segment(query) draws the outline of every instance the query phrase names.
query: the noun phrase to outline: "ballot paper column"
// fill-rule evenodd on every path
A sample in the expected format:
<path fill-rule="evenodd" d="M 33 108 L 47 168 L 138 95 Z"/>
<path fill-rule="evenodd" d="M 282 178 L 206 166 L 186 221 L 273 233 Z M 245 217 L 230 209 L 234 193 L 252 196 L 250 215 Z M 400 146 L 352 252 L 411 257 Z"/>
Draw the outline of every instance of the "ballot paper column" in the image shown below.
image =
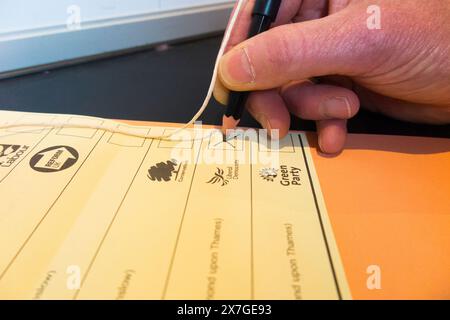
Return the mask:
<path fill-rule="evenodd" d="M 203 145 L 201 154 L 203 158 L 199 159 L 193 182 L 190 198 L 187 203 L 187 207 L 174 253 L 174 257 L 163 297 L 169 299 L 252 299 L 251 234 L 251 187 L 250 183 L 251 176 L 249 142 L 244 139 L 242 131 L 228 137 L 227 141 L 223 141 L 222 133 L 216 130 Z"/>
<path fill-rule="evenodd" d="M 116 217 L 101 245 L 82 286 L 75 298 L 80 299 L 106 298 L 111 299 L 160 299 L 164 297 L 164 293 L 170 273 L 175 248 L 178 242 L 178 237 L 185 216 L 186 206 L 192 191 L 193 178 L 197 169 L 197 160 L 202 144 L 202 140 L 181 142 L 157 141 L 151 148 L 148 155 L 129 190 L 127 195 L 117 212 Z M 176 153 L 187 155 L 188 160 L 177 158 Z M 166 129 L 160 133 L 167 134 L 171 130 Z"/>
<path fill-rule="evenodd" d="M 73 151 L 75 160 L 72 167 L 50 172 L 35 171 L 31 165 L 33 161 L 28 157 L 0 184 L 0 188 L 19 186 L 21 180 L 29 182 L 24 188 L 23 198 L 8 199 L 7 210 L 1 213 L 6 222 L 1 224 L 2 262 L 2 273 L 0 279 L 0 297 L 9 299 L 18 298 L 38 299 L 43 298 L 72 298 L 77 285 L 76 276 L 84 274 L 116 211 L 128 187 L 147 152 L 152 141 L 143 139 L 126 137 L 91 129 L 53 129 L 35 150 L 58 147 Z M 21 195 L 18 190 L 12 194 Z M 61 147 L 61 140 L 66 145 Z M 118 179 L 121 183 L 115 184 Z"/>
<path fill-rule="evenodd" d="M 0 193 L 12 195 L 12 196 L 2 198 L 2 206 L 0 213 L 1 220 L 0 227 L 0 297 L 5 298 L 24 297 L 25 285 L 29 278 L 34 276 L 34 269 L 30 270 L 30 266 L 34 266 L 34 260 L 27 265 L 27 270 L 23 274 L 23 278 L 17 277 L 13 283 L 8 284 L 7 276 L 17 259 L 36 229 L 49 213 L 61 193 L 72 181 L 104 134 L 105 133 L 95 130 L 79 130 L 74 134 L 69 130 L 60 129 L 20 128 L 3 130 L 0 137 L 1 144 L 6 145 L 16 142 L 22 147 L 27 145 L 29 151 L 20 155 L 16 152 L 17 159 L 7 174 L 2 174 L 0 185 Z M 48 117 L 27 114 L 22 116 L 16 121 L 39 121 Z M 59 142 L 64 138 L 64 146 Z"/>
<path fill-rule="evenodd" d="M 253 142 L 254 155 L 252 169 L 252 215 L 254 294 L 254 299 L 344 299 L 350 297 L 345 276 L 328 219 L 325 205 L 321 196 L 320 185 L 315 173 L 305 134 L 289 134 L 286 138 L 282 139 L 278 145 L 260 137 L 259 143 Z M 259 159 L 255 159 L 256 154 L 268 158 L 270 154 L 278 158 L 277 166 L 264 164 Z"/>

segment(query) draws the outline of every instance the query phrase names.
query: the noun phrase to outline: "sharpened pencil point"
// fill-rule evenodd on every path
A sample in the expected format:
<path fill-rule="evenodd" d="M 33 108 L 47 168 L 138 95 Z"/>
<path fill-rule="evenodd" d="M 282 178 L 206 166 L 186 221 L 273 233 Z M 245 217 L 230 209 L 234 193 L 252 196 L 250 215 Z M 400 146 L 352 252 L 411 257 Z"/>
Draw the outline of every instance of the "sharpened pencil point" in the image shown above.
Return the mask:
<path fill-rule="evenodd" d="M 238 125 L 240 120 L 235 120 L 232 116 L 228 117 L 227 116 L 223 116 L 223 119 L 222 132 L 224 136 L 225 137 L 223 138 L 226 139 L 228 130 L 232 130 L 236 129 L 237 125 Z M 224 141 L 225 142 L 227 140 L 225 140 Z"/>

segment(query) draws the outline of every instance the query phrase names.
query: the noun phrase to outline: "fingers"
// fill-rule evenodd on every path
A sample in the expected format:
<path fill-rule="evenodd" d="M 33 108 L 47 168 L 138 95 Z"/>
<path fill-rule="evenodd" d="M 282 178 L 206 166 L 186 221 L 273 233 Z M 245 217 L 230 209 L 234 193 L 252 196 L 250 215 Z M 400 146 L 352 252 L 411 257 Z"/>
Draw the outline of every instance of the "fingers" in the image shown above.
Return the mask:
<path fill-rule="evenodd" d="M 317 19 L 324 17 L 327 13 L 327 0 L 303 0 L 298 15 L 294 18 L 294 22 L 301 22 L 310 20 Z"/>
<path fill-rule="evenodd" d="M 351 0 L 332 0 L 330 1 L 329 2 L 328 13 L 331 14 L 337 13 L 338 12 L 346 8 L 349 4 Z"/>
<path fill-rule="evenodd" d="M 244 42 L 235 47 L 222 58 L 219 70 L 220 79 L 225 86 L 233 90 L 240 91 L 262 90 L 279 87 L 293 80 L 304 79 L 331 74 L 350 75 L 358 75 L 373 67 L 374 61 L 373 56 L 379 53 L 373 48 L 373 42 L 366 40 L 368 31 L 363 22 L 367 19 L 366 12 L 359 6 L 354 9 L 347 8 L 336 14 L 320 19 L 305 22 L 279 26 Z"/>
<path fill-rule="evenodd" d="M 217 81 L 216 82 L 215 87 L 213 92 L 215 100 L 221 104 L 223 105 L 227 105 L 229 97 L 229 91 L 219 80 Z"/>
<path fill-rule="evenodd" d="M 354 116 L 359 111 L 360 105 L 359 99 L 354 92 L 346 88 L 329 85 L 315 85 L 311 83 L 300 83 L 291 85 L 283 90 L 281 96 L 277 90 L 258 91 L 252 93 L 249 99 L 247 108 L 252 115 L 263 127 L 269 131 L 275 129 L 279 130 L 279 138 L 283 137 L 287 134 L 290 124 L 290 112 L 299 117 L 306 120 L 316 120 L 319 137 L 319 146 L 322 152 L 329 154 L 334 154 L 340 152 L 343 148 L 345 144 L 347 131 L 346 128 L 346 121 Z"/>
<path fill-rule="evenodd" d="M 336 154 L 342 151 L 345 146 L 346 139 L 347 133 L 346 120 L 323 120 L 317 122 L 318 139 L 318 143 L 320 148 L 322 152 L 329 154 Z"/>
<path fill-rule="evenodd" d="M 329 154 L 334 154 L 342 151 L 345 144 L 347 131 L 346 126 L 347 119 L 351 118 L 359 112 L 360 103 L 357 95 L 352 91 L 346 88 L 332 85 L 317 85 L 310 83 L 302 83 L 289 86 L 283 90 L 282 96 L 289 111 L 300 118 L 307 120 L 316 120 L 319 139 L 319 146 L 322 152 Z"/>
<path fill-rule="evenodd" d="M 306 0 L 291 0 L 287 1 L 282 1 L 281 4 L 277 18 L 273 25 L 277 26 L 291 22 L 293 18 L 297 15 L 302 5 L 302 3 Z"/>
<path fill-rule="evenodd" d="M 226 48 L 224 52 L 227 52 L 238 44 L 247 39 L 249 27 L 251 22 L 251 14 L 256 0 L 244 0 L 244 3 L 237 21 Z M 274 25 L 282 25 L 290 22 L 297 13 L 303 0 L 291 0 L 289 1 L 282 1 L 278 15 Z M 227 105 L 229 91 L 221 82 L 219 78 L 215 86 L 214 93 L 214 97 L 220 104 Z M 237 4 L 234 9 L 236 11 Z"/>
<path fill-rule="evenodd" d="M 268 130 L 268 134 L 273 138 L 277 138 L 277 136 L 273 134 L 272 130 L 278 130 L 278 138 L 283 138 L 288 133 L 290 125 L 290 115 L 284 101 L 276 90 L 272 90 L 268 91 L 261 91 L 252 93 L 249 98 L 247 105 L 247 109 L 256 120 L 260 123 L 263 128 Z"/>
<path fill-rule="evenodd" d="M 355 90 L 363 103 L 364 107 L 374 112 L 378 112 L 393 118 L 404 121 L 417 123 L 436 124 L 450 124 L 450 102 L 446 105 L 422 104 L 405 101 L 381 95 L 359 86 L 355 86 Z"/>
<path fill-rule="evenodd" d="M 344 147 L 347 133 L 346 126 L 346 120 L 354 116 L 359 111 L 359 100 L 355 93 L 348 89 L 329 85 L 316 85 L 309 83 L 303 83 L 290 86 L 283 91 L 281 96 L 277 90 L 258 91 L 252 93 L 248 101 L 247 108 L 252 115 L 270 135 L 271 130 L 278 130 L 279 138 L 283 138 L 288 132 L 290 125 L 290 118 L 289 111 L 301 118 L 307 120 L 317 120 L 317 126 L 319 137 L 319 146 L 322 152 L 329 154 L 339 153 Z"/>
<path fill-rule="evenodd" d="M 249 26 L 251 21 L 251 13 L 255 0 L 242 0 L 243 2 L 239 15 L 235 23 L 234 29 L 232 33 L 226 48 L 226 53 L 230 49 L 244 40 L 245 40 L 247 35 Z M 235 6 L 231 15 L 232 17 L 237 9 L 238 1 Z M 228 30 L 229 26 L 228 24 L 227 28 Z"/>
<path fill-rule="evenodd" d="M 283 90 L 282 96 L 290 112 L 299 117 L 306 120 L 350 119 L 359 111 L 360 103 L 356 94 L 351 90 L 341 87 L 329 85 L 316 85 L 309 83 L 302 83 L 289 86 Z"/>

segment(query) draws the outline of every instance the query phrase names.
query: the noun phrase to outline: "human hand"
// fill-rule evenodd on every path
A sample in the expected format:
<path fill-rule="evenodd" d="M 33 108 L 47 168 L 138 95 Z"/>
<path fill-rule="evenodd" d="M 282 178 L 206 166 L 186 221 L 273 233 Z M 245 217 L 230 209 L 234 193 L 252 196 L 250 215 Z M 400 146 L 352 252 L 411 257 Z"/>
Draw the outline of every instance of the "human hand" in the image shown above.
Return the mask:
<path fill-rule="evenodd" d="M 450 0 L 419 1 L 415 0 L 360 0 L 283 0 L 276 23 L 271 30 L 245 41 L 250 21 L 254 0 L 249 0 L 240 15 L 225 55 L 220 63 L 219 80 L 214 96 L 220 103 L 226 103 L 229 88 L 236 91 L 252 91 L 246 108 L 267 129 L 278 129 L 281 138 L 288 133 L 290 122 L 289 112 L 303 119 L 316 120 L 321 150 L 326 153 L 336 153 L 341 151 L 345 144 L 347 120 L 353 117 L 358 111 L 360 106 L 406 121 L 439 124 L 450 123 Z M 381 10 L 381 29 L 368 29 L 367 20 L 370 15 L 367 10 L 370 5 L 377 5 Z M 321 84 L 315 84 L 308 80 L 320 76 Z"/>

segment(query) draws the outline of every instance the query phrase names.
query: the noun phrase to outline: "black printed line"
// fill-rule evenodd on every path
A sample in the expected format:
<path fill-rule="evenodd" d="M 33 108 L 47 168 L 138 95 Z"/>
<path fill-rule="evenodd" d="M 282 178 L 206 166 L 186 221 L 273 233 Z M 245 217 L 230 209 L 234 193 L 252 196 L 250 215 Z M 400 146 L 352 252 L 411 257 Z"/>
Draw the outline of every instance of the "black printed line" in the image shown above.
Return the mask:
<path fill-rule="evenodd" d="M 104 131 L 98 140 L 78 168 L 64 187 L 53 203 L 51 205 L 44 215 L 40 220 L 26 239 L 12 259 L 1 274 L 0 275 L 0 281 L 4 276 L 17 258 L 26 245 L 32 237 L 33 235 L 42 223 L 61 196 L 65 191 L 84 164 L 90 156 L 93 151 L 104 136 L 105 132 Z"/>
<path fill-rule="evenodd" d="M 311 175 L 309 164 L 307 159 L 304 146 L 301 135 L 299 135 L 304 161 L 306 166 L 309 179 L 311 188 L 313 193 L 314 200 L 317 213 L 321 228 L 322 234 L 325 244 L 329 261 L 334 279 L 336 289 L 339 300 L 342 300 L 342 296 L 337 277 L 335 269 L 330 250 L 327 238 L 325 231 L 320 210 L 318 203 L 317 197 L 313 182 Z"/>
<path fill-rule="evenodd" d="M 133 184 L 149 152 L 154 140 L 152 139 L 150 144 L 148 148 L 129 185 L 120 203 L 101 240 L 92 259 L 87 268 L 84 276 L 80 284 L 80 288 L 76 291 L 73 297 L 74 301 L 78 297 L 79 293 L 85 282 L 100 251 L 106 239 L 109 232 L 117 217 L 119 212 L 122 207 Z"/>
<path fill-rule="evenodd" d="M 253 197 L 253 179 L 252 148 L 251 143 L 250 145 L 250 208 L 251 212 L 250 217 L 250 221 L 251 225 L 250 230 L 251 254 L 250 253 L 251 273 L 251 300 L 255 300 L 254 289 L 254 224 Z"/>
<path fill-rule="evenodd" d="M 202 150 L 203 139 L 202 138 L 199 148 L 194 168 L 190 185 L 183 212 L 178 230 L 174 248 L 172 254 L 164 286 L 161 299 L 164 300 L 166 296 L 168 287 L 173 266 L 176 254 L 181 233 L 183 224 L 189 201 L 193 183 L 194 180 L 197 167 L 200 154 L 201 154 Z"/>
<path fill-rule="evenodd" d="M 41 138 L 27 154 L 17 161 L 17 163 L 0 181 L 0 183 L 4 181 L 11 173 L 14 169 L 18 167 L 21 162 L 30 155 L 33 151 L 48 135 L 52 130 L 50 128 L 47 133 Z"/>
<path fill-rule="evenodd" d="M 175 178 L 174 176 L 174 181 L 177 181 L 178 180 L 178 176 L 180 172 L 182 165 L 182 163 L 180 163 L 175 173 L 176 173 Z"/>

